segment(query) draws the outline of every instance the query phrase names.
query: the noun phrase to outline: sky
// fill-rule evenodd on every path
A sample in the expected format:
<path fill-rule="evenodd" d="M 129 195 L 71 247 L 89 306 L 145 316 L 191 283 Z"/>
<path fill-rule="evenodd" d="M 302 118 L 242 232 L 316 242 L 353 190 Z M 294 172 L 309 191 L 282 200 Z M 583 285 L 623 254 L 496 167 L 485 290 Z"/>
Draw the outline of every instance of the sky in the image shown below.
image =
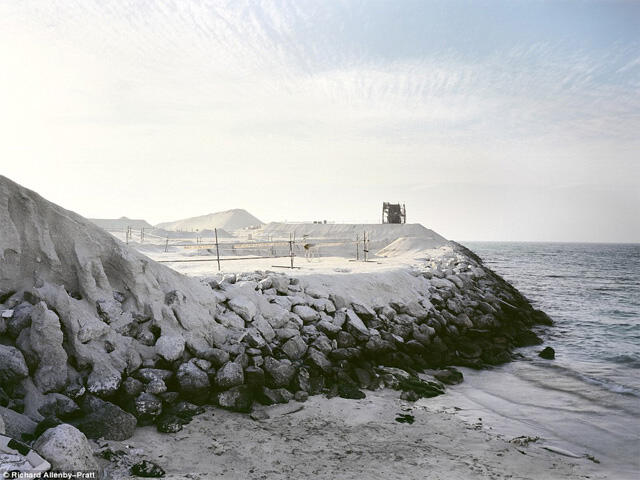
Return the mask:
<path fill-rule="evenodd" d="M 264 221 L 380 222 L 382 201 L 405 202 L 409 223 L 417 222 L 455 240 L 640 242 L 640 1 L 329 0 L 142 0 L 1 0 L 0 5 L 0 173 L 53 201 L 86 217 L 111 218 L 126 216 L 155 223 L 243 207 Z"/>

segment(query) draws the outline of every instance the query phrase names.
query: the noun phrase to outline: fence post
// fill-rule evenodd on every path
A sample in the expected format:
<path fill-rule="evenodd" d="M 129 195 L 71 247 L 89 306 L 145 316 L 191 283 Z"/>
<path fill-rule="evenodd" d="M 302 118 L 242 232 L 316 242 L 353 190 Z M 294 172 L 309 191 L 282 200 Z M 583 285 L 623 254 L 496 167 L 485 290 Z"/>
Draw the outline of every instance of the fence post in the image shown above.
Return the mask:
<path fill-rule="evenodd" d="M 141 227 L 141 243 L 144 243 L 144 227 Z"/>
<path fill-rule="evenodd" d="M 218 270 L 219 271 L 221 270 L 220 263 L 219 250 L 218 237 L 217 232 L 217 228 L 214 228 L 215 235 L 216 251 L 217 260 Z"/>
<path fill-rule="evenodd" d="M 166 254 L 168 252 L 168 248 L 169 238 L 167 237 L 165 245 L 165 250 L 164 250 Z"/>
<path fill-rule="evenodd" d="M 295 240 L 295 235 L 290 233 L 290 239 L 289 243 L 290 249 L 290 265 L 291 269 L 294 269 L 294 248 L 293 248 Z"/>
<path fill-rule="evenodd" d="M 359 236 L 360 235 L 356 234 L 356 261 L 359 261 Z"/>
<path fill-rule="evenodd" d="M 367 252 L 368 254 L 367 246 L 366 231 L 364 231 L 363 234 L 363 254 L 364 262 L 367 262 Z"/>

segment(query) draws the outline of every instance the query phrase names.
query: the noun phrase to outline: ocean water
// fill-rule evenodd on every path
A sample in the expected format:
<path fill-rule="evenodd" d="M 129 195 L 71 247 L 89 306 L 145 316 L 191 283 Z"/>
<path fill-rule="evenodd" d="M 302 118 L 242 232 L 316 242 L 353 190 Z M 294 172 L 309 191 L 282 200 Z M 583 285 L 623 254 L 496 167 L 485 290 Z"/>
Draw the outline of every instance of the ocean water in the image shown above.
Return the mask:
<path fill-rule="evenodd" d="M 576 462 L 591 462 L 594 470 L 613 479 L 640 478 L 640 244 L 608 244 L 463 242 L 479 255 L 487 265 L 515 286 L 537 307 L 550 314 L 555 325 L 537 330 L 545 345 L 520 349 L 521 359 L 489 371 L 475 372 L 465 369 L 465 382 L 451 390 L 449 401 L 457 402 L 471 421 L 481 417 L 485 425 L 507 436 L 531 435 L 542 437 L 536 444 L 561 448 L 576 455 Z M 545 346 L 552 346 L 556 352 L 556 360 L 543 360 L 536 355 Z M 589 461 L 587 455 L 597 459 L 600 463 Z"/>

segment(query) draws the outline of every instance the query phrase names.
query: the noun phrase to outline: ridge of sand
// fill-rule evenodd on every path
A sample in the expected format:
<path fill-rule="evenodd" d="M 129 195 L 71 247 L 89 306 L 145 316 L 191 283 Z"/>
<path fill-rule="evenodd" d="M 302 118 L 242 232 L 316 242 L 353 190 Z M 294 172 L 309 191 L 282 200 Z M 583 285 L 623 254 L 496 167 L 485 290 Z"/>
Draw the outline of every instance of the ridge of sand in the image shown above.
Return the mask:
<path fill-rule="evenodd" d="M 257 227 L 263 225 L 263 222 L 243 209 L 232 209 L 230 210 L 212 213 L 205 215 L 187 218 L 169 222 L 160 223 L 156 225 L 157 228 L 172 231 L 190 231 L 220 228 L 230 231 L 239 230 L 252 227 Z"/>

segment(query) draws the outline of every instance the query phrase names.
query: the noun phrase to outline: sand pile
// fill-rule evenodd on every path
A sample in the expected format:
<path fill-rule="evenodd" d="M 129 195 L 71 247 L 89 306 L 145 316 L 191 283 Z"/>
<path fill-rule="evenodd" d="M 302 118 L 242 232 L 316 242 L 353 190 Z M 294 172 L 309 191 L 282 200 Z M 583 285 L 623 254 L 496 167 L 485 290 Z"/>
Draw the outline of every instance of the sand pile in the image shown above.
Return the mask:
<path fill-rule="evenodd" d="M 427 236 L 417 236 L 415 237 L 403 237 L 399 238 L 380 250 L 376 252 L 376 256 L 383 257 L 394 257 L 406 255 L 413 255 L 432 249 L 437 248 L 442 246 L 441 237 Z"/>
<path fill-rule="evenodd" d="M 243 209 L 233 209 L 225 211 L 170 222 L 166 222 L 156 225 L 157 228 L 172 231 L 191 231 L 212 230 L 215 228 L 223 229 L 227 231 L 232 231 L 261 226 L 264 223 Z"/>
<path fill-rule="evenodd" d="M 107 396 L 114 394 L 120 386 L 123 376 L 157 360 L 158 352 L 170 361 L 181 356 L 187 344 L 207 345 L 211 337 L 224 328 L 212 322 L 217 306 L 217 298 L 210 288 L 152 261 L 123 244 L 89 221 L 48 201 L 4 177 L 0 177 L 0 286 L 0 302 L 6 307 L 1 332 L 22 351 L 35 385 L 27 387 L 25 406 L 36 420 L 43 418 L 37 411 L 50 393 L 85 388 L 93 394 Z M 14 381 L 25 377 L 19 367 Z"/>
<path fill-rule="evenodd" d="M 256 235 L 274 239 L 287 239 L 292 235 L 298 240 L 308 239 L 309 244 L 315 248 L 316 244 L 321 255 L 353 257 L 356 251 L 356 238 L 358 241 L 359 255 L 362 255 L 362 240 L 365 233 L 368 240 L 367 247 L 371 255 L 401 237 L 421 238 L 424 245 L 429 244 L 431 249 L 449 244 L 447 239 L 419 224 L 331 224 L 287 223 L 271 222 L 263 227 Z"/>
<path fill-rule="evenodd" d="M 93 223 L 107 231 L 125 231 L 129 227 L 139 230 L 142 228 L 151 229 L 152 225 L 142 219 L 131 219 L 124 216 L 116 219 L 88 219 Z"/>

